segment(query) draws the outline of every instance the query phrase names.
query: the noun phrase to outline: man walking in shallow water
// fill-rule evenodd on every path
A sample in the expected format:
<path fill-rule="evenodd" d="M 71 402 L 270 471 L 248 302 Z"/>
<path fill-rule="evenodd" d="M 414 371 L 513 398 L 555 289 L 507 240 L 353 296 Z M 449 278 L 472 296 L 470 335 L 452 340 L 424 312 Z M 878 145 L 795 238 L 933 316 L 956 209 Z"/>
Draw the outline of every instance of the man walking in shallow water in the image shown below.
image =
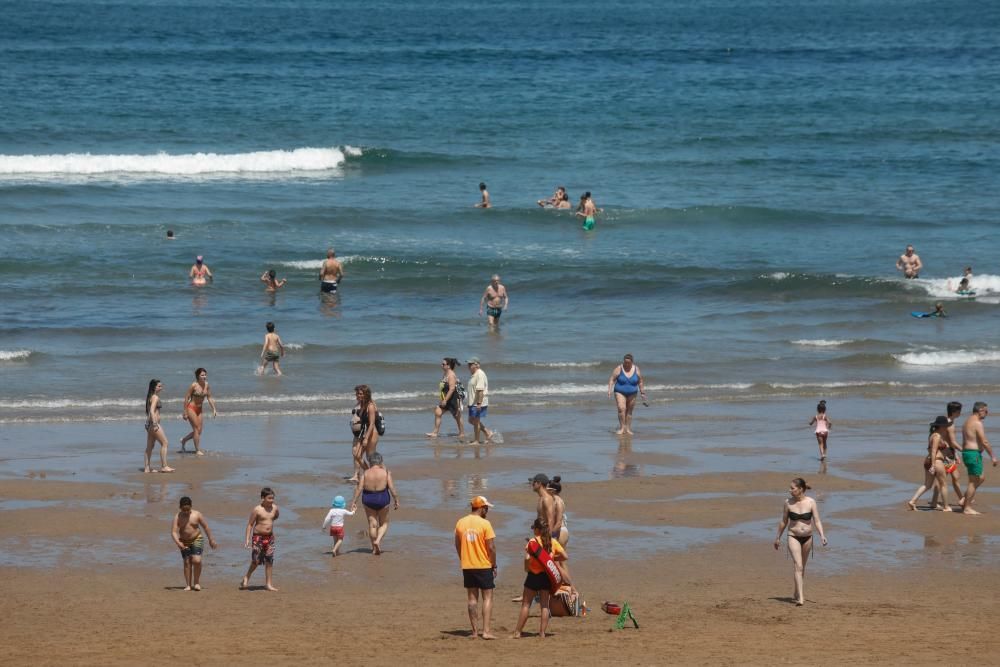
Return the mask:
<path fill-rule="evenodd" d="M 896 264 L 896 268 L 904 273 L 904 277 L 908 279 L 914 279 L 919 277 L 919 273 L 923 266 L 920 257 L 915 253 L 913 245 L 907 245 L 904 254 L 899 257 Z"/>
<path fill-rule="evenodd" d="M 984 402 L 978 401 L 974 404 L 972 412 L 963 425 L 963 442 L 962 455 L 963 461 L 968 471 L 969 483 L 966 492 L 963 513 L 971 515 L 981 514 L 972 508 L 976 492 L 985 479 L 982 462 L 982 449 L 985 448 L 992 461 L 992 465 L 996 468 L 998 461 L 986 437 L 983 422 L 988 414 L 988 405 Z"/>

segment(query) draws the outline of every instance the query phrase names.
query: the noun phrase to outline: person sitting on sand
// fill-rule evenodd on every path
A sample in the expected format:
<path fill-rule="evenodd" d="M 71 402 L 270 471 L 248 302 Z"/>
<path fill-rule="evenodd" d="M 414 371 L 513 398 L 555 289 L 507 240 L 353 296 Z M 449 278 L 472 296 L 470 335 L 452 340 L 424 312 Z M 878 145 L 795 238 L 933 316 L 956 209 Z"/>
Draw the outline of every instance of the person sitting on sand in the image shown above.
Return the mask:
<path fill-rule="evenodd" d="M 356 510 L 358 498 L 361 498 L 369 524 L 369 537 L 371 541 L 373 556 L 382 554 L 381 544 L 389 527 L 389 503 L 393 503 L 393 509 L 399 509 L 399 499 L 391 474 L 384 465 L 382 454 L 375 452 L 368 458 L 370 467 L 364 471 L 356 488 L 351 507 L 352 512 Z"/>
<path fill-rule="evenodd" d="M 930 424 L 930 433 L 927 446 L 928 456 L 923 460 L 924 482 L 907 503 L 910 510 L 917 510 L 916 504 L 920 497 L 929 490 L 934 489 L 935 495 L 940 494 L 942 504 L 934 508 L 947 512 L 953 511 L 947 502 L 946 465 L 945 453 L 948 442 L 948 430 L 951 425 L 951 420 L 945 416 L 938 416 L 935 421 Z"/>
<path fill-rule="evenodd" d="M 208 536 L 209 544 L 213 550 L 217 548 L 217 544 L 213 538 L 207 522 L 201 513 L 192 509 L 192 501 L 190 497 L 184 495 L 179 502 L 179 511 L 175 516 L 172 523 L 171 532 L 172 539 L 181 552 L 184 564 L 185 591 L 201 591 L 200 578 L 202 567 L 202 558 L 204 543 L 204 537 Z"/>
<path fill-rule="evenodd" d="M 265 291 L 270 292 L 275 292 L 287 283 L 286 279 L 277 280 L 275 270 L 271 269 L 266 271 L 261 275 L 260 280 L 266 284 Z"/>
<path fill-rule="evenodd" d="M 240 584 L 240 590 L 247 589 L 250 577 L 259 564 L 265 566 L 265 588 L 269 591 L 279 590 L 273 586 L 272 575 L 276 541 L 273 529 L 273 524 L 279 517 L 279 507 L 274 503 L 275 495 L 272 489 L 266 486 L 260 492 L 261 502 L 252 511 L 246 527 L 245 542 L 245 548 L 251 550 L 251 559 L 249 567 Z"/>
<path fill-rule="evenodd" d="M 268 363 L 271 364 L 275 374 L 279 376 L 282 375 L 279 363 L 280 359 L 285 353 L 285 349 L 279 335 L 275 331 L 275 324 L 272 322 L 266 322 L 266 332 L 263 343 L 261 354 L 261 362 L 258 372 L 259 376 L 263 374 Z"/>
<path fill-rule="evenodd" d="M 334 541 L 332 549 L 332 557 L 338 556 L 340 548 L 344 539 L 344 516 L 353 516 L 355 512 L 345 509 L 346 502 L 343 496 L 338 495 L 333 499 L 332 506 L 324 520 L 322 527 L 323 532 L 329 530 L 330 535 Z"/>
<path fill-rule="evenodd" d="M 819 533 L 823 546 L 827 546 L 827 541 L 819 514 L 817 505 L 814 499 L 805 494 L 810 488 L 802 478 L 794 478 L 789 489 L 790 497 L 785 500 L 776 538 L 774 542 L 774 550 L 780 550 L 781 537 L 787 525 L 788 535 L 787 547 L 794 564 L 794 599 L 797 606 L 803 606 L 805 601 L 804 588 L 804 575 L 806 564 L 813 547 L 813 526 Z"/>

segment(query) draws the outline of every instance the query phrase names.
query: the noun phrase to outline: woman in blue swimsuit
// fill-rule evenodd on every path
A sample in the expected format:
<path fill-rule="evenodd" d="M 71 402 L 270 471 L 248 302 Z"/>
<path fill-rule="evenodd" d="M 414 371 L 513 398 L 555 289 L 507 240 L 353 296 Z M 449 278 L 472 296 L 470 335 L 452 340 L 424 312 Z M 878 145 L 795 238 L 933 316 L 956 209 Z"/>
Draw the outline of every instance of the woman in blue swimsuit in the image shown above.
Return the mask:
<path fill-rule="evenodd" d="M 389 503 L 393 503 L 393 509 L 399 509 L 398 495 L 394 486 L 391 473 L 385 468 L 382 455 L 376 452 L 368 458 L 370 467 L 364 471 L 356 488 L 350 509 L 353 513 L 357 507 L 357 502 L 360 496 L 368 521 L 373 555 L 381 555 L 381 542 L 389 528 Z"/>
<path fill-rule="evenodd" d="M 617 405 L 619 424 L 618 435 L 633 433 L 631 429 L 632 415 L 634 409 L 636 397 L 640 394 L 645 401 L 646 396 L 642 375 L 631 354 L 626 354 L 621 365 L 617 366 L 610 377 L 608 385 L 608 395 L 610 399 L 613 391 Z"/>

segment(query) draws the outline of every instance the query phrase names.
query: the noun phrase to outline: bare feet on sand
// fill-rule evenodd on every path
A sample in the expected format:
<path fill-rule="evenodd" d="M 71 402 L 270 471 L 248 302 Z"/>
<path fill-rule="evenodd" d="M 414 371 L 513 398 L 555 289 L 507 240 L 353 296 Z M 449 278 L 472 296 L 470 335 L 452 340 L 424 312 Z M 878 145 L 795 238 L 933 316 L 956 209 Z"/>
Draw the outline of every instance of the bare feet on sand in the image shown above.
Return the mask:
<path fill-rule="evenodd" d="M 243 577 L 239 586 L 239 590 L 246 590 L 248 582 L 247 577 Z"/>
<path fill-rule="evenodd" d="M 431 433 L 425 433 L 426 437 L 432 438 L 436 438 L 438 437 L 438 433 L 434 432 L 429 432 Z"/>
<path fill-rule="evenodd" d="M 278 589 L 272 585 L 269 584 L 265 586 L 265 590 L 273 592 L 276 592 L 280 589 Z"/>
<path fill-rule="evenodd" d="M 487 640 L 491 640 L 496 639 L 496 636 L 491 633 L 483 633 L 481 636 L 482 639 Z"/>
<path fill-rule="evenodd" d="M 202 590 L 200 584 L 196 584 L 192 587 L 194 591 L 200 591 Z"/>
<path fill-rule="evenodd" d="M 911 501 L 907 501 L 908 510 L 915 511 L 917 508 L 915 503 Z"/>
<path fill-rule="evenodd" d="M 190 591 L 193 589 L 189 586 L 187 586 L 182 590 L 186 591 Z"/>
<path fill-rule="evenodd" d="M 175 472 L 175 468 L 174 468 L 168 466 L 164 467 L 161 467 L 158 472 L 163 473 L 170 473 Z"/>
<path fill-rule="evenodd" d="M 975 510 L 970 507 L 966 507 L 963 511 L 963 514 L 972 515 L 980 515 L 981 513 Z"/>

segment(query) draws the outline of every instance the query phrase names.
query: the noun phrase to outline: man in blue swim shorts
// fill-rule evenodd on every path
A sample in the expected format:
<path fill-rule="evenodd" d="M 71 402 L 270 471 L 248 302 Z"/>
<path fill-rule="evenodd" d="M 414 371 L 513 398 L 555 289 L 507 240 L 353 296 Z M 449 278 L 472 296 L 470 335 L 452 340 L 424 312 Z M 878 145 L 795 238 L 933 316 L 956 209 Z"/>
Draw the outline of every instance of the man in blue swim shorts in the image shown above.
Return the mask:
<path fill-rule="evenodd" d="M 469 423 L 474 427 L 473 442 L 479 444 L 484 444 L 492 439 L 493 433 L 481 422 L 487 416 L 488 402 L 488 379 L 485 373 L 481 368 L 479 357 L 472 357 L 467 363 L 472 374 L 467 385 L 470 398 L 469 411 Z M 485 435 L 486 440 L 481 442 L 480 433 Z"/>

